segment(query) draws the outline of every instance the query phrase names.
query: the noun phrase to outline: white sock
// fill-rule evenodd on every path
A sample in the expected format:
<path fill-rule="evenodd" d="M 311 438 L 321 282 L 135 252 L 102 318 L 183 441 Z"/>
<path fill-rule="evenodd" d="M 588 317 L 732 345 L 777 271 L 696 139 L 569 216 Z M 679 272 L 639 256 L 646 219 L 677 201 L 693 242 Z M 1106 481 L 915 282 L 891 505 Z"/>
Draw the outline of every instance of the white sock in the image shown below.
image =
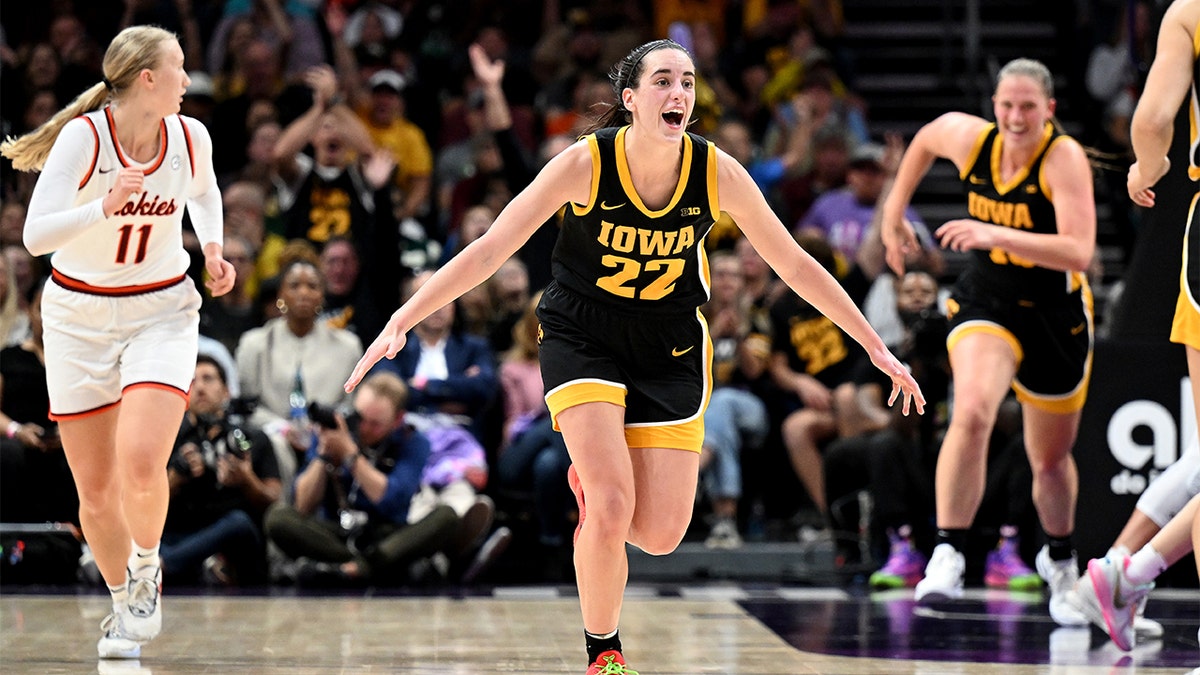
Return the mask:
<path fill-rule="evenodd" d="M 112 599 L 114 611 L 119 611 L 127 605 L 128 601 L 128 583 L 115 586 L 108 586 Z"/>
<path fill-rule="evenodd" d="M 1132 553 L 1129 548 L 1123 545 L 1115 545 L 1106 552 L 1105 558 L 1106 557 L 1116 561 L 1125 556 L 1129 556 Z"/>
<path fill-rule="evenodd" d="M 1130 562 L 1125 571 L 1126 578 L 1135 585 L 1141 585 L 1152 581 L 1167 569 L 1168 565 L 1161 555 L 1148 543 L 1130 558 Z"/>
<path fill-rule="evenodd" d="M 129 561 L 129 569 L 132 574 L 144 569 L 158 567 L 159 563 L 159 545 L 157 542 L 153 548 L 143 548 L 139 546 L 134 542 Z"/>

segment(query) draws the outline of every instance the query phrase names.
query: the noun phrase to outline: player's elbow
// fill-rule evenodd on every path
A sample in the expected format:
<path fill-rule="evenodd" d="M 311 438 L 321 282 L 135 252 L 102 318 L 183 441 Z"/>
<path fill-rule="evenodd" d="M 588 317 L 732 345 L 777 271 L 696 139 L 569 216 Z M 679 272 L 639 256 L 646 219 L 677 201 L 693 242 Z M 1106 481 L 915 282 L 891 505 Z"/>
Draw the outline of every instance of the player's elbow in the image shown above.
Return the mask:
<path fill-rule="evenodd" d="M 1095 255 L 1095 244 L 1076 246 L 1073 252 L 1066 262 L 1069 271 L 1082 272 L 1088 272 L 1092 266 Z"/>
<path fill-rule="evenodd" d="M 40 236 L 34 223 L 27 223 L 22 236 L 23 244 L 32 256 L 38 257 L 52 253 L 55 250 L 51 243 Z"/>
<path fill-rule="evenodd" d="M 1174 114 L 1161 111 L 1148 107 L 1141 107 L 1135 111 L 1130 124 L 1130 132 L 1132 137 L 1154 137 L 1169 133 L 1173 128 Z"/>

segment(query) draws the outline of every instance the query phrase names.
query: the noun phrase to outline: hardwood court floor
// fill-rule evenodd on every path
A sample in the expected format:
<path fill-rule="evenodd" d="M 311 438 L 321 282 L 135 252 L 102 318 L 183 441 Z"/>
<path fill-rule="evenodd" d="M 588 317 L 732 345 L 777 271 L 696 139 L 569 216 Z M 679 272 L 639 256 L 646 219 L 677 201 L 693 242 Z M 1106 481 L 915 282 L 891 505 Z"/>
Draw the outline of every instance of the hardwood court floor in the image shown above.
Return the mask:
<path fill-rule="evenodd" d="M 392 597 L 363 593 L 318 597 L 278 594 L 254 596 L 167 594 L 164 604 L 164 633 L 144 650 L 140 661 L 96 663 L 95 643 L 110 601 L 89 591 L 76 594 L 5 593 L 0 598 L 0 674 L 106 673 L 171 674 L 224 673 L 323 675 L 334 673 L 409 673 L 486 675 L 496 673 L 583 674 L 582 642 L 577 599 L 566 590 L 553 587 L 498 588 L 489 594 Z M 975 640 L 995 642 L 993 663 L 969 662 L 980 657 L 961 652 L 894 652 L 901 658 L 878 658 L 879 652 L 840 649 L 840 653 L 870 653 L 874 656 L 839 656 L 800 650 L 792 644 L 827 638 L 864 646 L 895 631 L 868 617 L 880 614 L 838 589 L 797 589 L 795 593 L 748 594 L 735 586 L 712 590 L 680 588 L 665 594 L 657 589 L 632 587 L 625 603 L 622 629 L 631 666 L 644 675 L 1016 675 L 1180 675 L 1192 667 L 1147 667 L 1131 656 L 1095 650 L 1078 664 L 1006 663 L 1003 639 L 990 628 L 962 628 L 955 620 L 923 626 L 933 632 L 975 631 Z M 1200 664 L 1195 617 L 1168 626 L 1173 639 Z M 766 615 L 790 615 L 797 636 Z M 829 616 L 840 614 L 842 605 L 849 607 L 850 626 Z M 1185 596 L 1184 608 L 1200 608 L 1200 595 Z M 1027 624 L 1043 631 L 1040 616 Z M 995 611 L 967 606 L 965 613 Z M 1020 638 L 1006 649 L 1021 649 Z"/>

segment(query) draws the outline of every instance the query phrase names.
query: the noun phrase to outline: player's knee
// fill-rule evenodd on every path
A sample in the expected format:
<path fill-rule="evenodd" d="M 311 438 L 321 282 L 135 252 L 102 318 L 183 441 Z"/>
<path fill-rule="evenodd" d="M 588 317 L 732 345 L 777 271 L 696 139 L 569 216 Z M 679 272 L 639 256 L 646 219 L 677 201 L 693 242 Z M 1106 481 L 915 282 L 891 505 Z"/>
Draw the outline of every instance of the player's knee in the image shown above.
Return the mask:
<path fill-rule="evenodd" d="M 957 402 L 953 411 L 951 425 L 973 439 L 987 439 L 990 435 L 995 424 L 996 416 L 995 411 L 991 410 L 989 406 L 983 403 L 974 404 L 964 401 Z"/>
<path fill-rule="evenodd" d="M 120 491 L 118 482 L 110 478 L 78 482 L 77 485 L 81 515 L 87 515 L 93 517 L 105 517 L 113 511 L 120 508 Z"/>
<path fill-rule="evenodd" d="M 1036 475 L 1046 476 L 1051 475 L 1064 475 L 1070 473 L 1074 468 L 1073 458 L 1069 451 L 1064 452 L 1044 453 L 1031 453 L 1029 459 L 1032 472 Z"/>
<path fill-rule="evenodd" d="M 589 489 L 586 493 L 587 526 L 599 531 L 603 537 L 625 539 L 630 528 L 634 513 L 635 499 L 631 493 L 618 489 Z"/>

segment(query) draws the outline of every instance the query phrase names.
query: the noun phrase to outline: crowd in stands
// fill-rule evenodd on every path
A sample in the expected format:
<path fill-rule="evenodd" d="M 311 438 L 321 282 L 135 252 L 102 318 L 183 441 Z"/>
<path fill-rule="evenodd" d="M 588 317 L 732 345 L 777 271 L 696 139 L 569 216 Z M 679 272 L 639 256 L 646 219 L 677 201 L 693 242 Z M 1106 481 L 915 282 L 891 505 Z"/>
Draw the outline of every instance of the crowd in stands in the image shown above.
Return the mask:
<path fill-rule="evenodd" d="M 472 581 L 504 557 L 528 580 L 569 578 L 576 505 L 567 487 L 568 451 L 548 417 L 537 360 L 536 302 L 547 282 L 557 227 L 553 218 L 487 282 L 420 323 L 397 358 L 380 363 L 352 397 L 341 385 L 391 312 L 438 267 L 480 236 L 543 164 L 575 139 L 615 96 L 604 68 L 639 43 L 670 35 L 693 52 L 699 74 L 694 130 L 741 162 L 804 247 L 841 280 L 880 334 L 912 366 L 930 404 L 924 417 L 904 417 L 885 406 L 889 389 L 851 338 L 780 283 L 726 215 L 708 236 L 711 300 L 702 308 L 714 341 L 714 389 L 707 413 L 695 538 L 714 548 L 738 548 L 747 539 L 837 539 L 840 558 L 885 567 L 871 581 L 883 586 L 916 583 L 931 539 L 933 467 L 949 407 L 942 258 L 918 212 L 908 213 L 926 245 L 924 259 L 900 280 L 886 270 L 876 215 L 904 148 L 903 139 L 870 137 L 867 104 L 855 93 L 840 1 L 834 0 L 755 1 L 421 0 L 53 0 L 43 3 L 6 3 L 0 21 L 0 116 L 5 137 L 32 131 L 100 77 L 100 49 L 124 26 L 153 22 L 179 34 L 191 83 L 181 110 L 209 127 L 224 205 L 226 257 L 238 271 L 233 292 L 205 299 L 201 314 L 202 343 L 190 403 L 170 464 L 171 502 L 163 544 L 164 571 L 175 582 L 389 584 Z M 0 522 L 76 522 L 78 504 L 48 411 L 37 300 L 51 264 L 26 252 L 21 236 L 33 175 L 0 166 L 0 437 Z M 988 554 L 989 584 L 1012 585 L 1022 576 L 1017 532 L 1033 524 L 1017 416 L 1010 415 L 992 440 L 993 479 L 979 524 Z M 1114 25 L 1115 40 L 1098 47 L 1087 81 L 1115 145 L 1121 143 L 1138 82 L 1123 29 Z M 871 494 L 874 514 L 864 530 L 857 494 Z M 193 275 L 203 275 L 203 258 L 193 238 Z M 868 541 L 868 552 L 846 540 L 845 530 Z"/>

